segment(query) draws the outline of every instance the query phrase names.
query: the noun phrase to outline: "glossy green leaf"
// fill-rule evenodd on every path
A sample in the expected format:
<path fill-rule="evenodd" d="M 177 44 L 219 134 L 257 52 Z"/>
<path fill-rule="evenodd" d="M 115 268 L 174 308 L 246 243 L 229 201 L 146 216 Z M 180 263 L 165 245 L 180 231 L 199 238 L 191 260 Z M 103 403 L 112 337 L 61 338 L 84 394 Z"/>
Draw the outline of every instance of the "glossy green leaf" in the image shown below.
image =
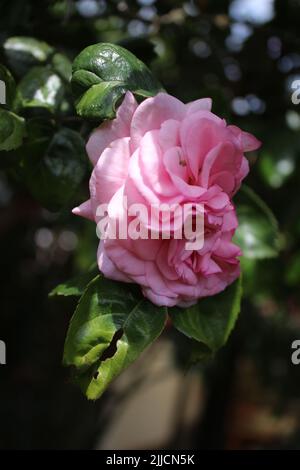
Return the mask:
<path fill-rule="evenodd" d="M 22 145 L 10 151 L 0 151 L 0 168 L 9 168 L 14 167 L 15 176 L 26 183 L 26 170 L 28 162 L 35 162 L 39 161 L 41 155 L 43 155 L 54 133 L 54 126 L 52 121 L 44 119 L 40 117 L 33 119 L 28 119 L 26 122 L 26 133 L 22 142 Z"/>
<path fill-rule="evenodd" d="M 7 68 L 0 64 L 0 104 L 3 105 L 7 105 L 7 107 L 11 108 L 14 99 L 16 88 L 15 80 L 10 72 Z M 2 85 L 1 83 L 2 80 Z"/>
<path fill-rule="evenodd" d="M 58 210 L 69 202 L 82 180 L 86 169 L 86 161 L 85 144 L 79 133 L 70 129 L 62 128 L 51 138 L 46 134 L 44 137 L 40 136 L 39 139 L 35 139 L 29 147 L 23 160 L 23 170 L 26 183 L 33 196 L 46 207 L 51 210 Z"/>
<path fill-rule="evenodd" d="M 100 43 L 88 47 L 81 52 L 76 58 L 73 64 L 72 86 L 76 100 L 76 107 L 78 114 L 86 118 L 105 119 L 110 119 L 115 116 L 116 108 L 119 101 L 128 89 L 137 95 L 143 97 L 153 96 L 163 89 L 162 88 L 145 64 L 138 59 L 131 53 L 125 49 L 119 46 L 107 43 Z"/>
<path fill-rule="evenodd" d="M 19 112 L 36 108 L 43 108 L 51 113 L 55 113 L 62 101 L 64 94 L 64 88 L 62 80 L 58 74 L 48 67 L 44 67 L 33 67 L 23 78 L 17 88 L 16 102 L 15 103 L 16 108 Z"/>
<path fill-rule="evenodd" d="M 163 329 L 167 318 L 166 309 L 155 306 L 142 296 L 139 290 L 131 289 L 129 285 L 98 277 L 90 283 L 80 301 L 71 321 L 65 344 L 64 357 L 64 365 L 75 366 L 78 371 L 77 379 L 89 399 L 96 399 L 100 397 L 111 381 L 140 356 L 144 349 L 148 346 L 159 336 Z"/>
<path fill-rule="evenodd" d="M 274 257 L 278 255 L 280 245 L 278 227 L 277 221 L 271 211 L 258 195 L 248 187 L 244 185 L 238 195 L 236 200 L 239 225 L 235 235 L 235 242 L 241 247 L 244 257 L 251 258 L 261 259 Z"/>
<path fill-rule="evenodd" d="M 32 66 L 45 64 L 54 52 L 54 49 L 44 42 L 31 37 L 23 37 L 11 37 L 6 40 L 4 44 L 4 51 L 9 65 L 14 72 L 19 76 L 21 76 L 28 72 Z"/>
<path fill-rule="evenodd" d="M 65 81 L 69 82 L 71 78 L 72 74 L 72 64 L 68 57 L 63 54 L 59 53 L 55 53 L 52 58 L 51 62 L 53 70 L 57 72 Z"/>
<path fill-rule="evenodd" d="M 25 123 L 24 119 L 9 111 L 0 108 L 0 151 L 9 151 L 18 148 L 21 144 L 23 140 L 26 130 Z"/>
<path fill-rule="evenodd" d="M 234 326 L 240 311 L 241 297 L 242 293 L 241 277 L 219 294 L 199 300 L 197 304 L 186 309 L 175 307 L 168 309 L 174 326 L 181 332 L 187 336 L 201 343 L 202 347 L 195 351 L 196 357 L 207 357 L 208 349 L 212 355 L 217 352 L 226 342 Z"/>
<path fill-rule="evenodd" d="M 77 113 L 84 117 L 99 117 L 99 119 L 105 119 L 103 118 L 112 119 L 115 115 L 116 105 L 121 96 L 126 93 L 126 87 L 118 83 L 110 82 L 104 82 L 93 86 L 84 93 L 81 98 L 76 104 Z"/>

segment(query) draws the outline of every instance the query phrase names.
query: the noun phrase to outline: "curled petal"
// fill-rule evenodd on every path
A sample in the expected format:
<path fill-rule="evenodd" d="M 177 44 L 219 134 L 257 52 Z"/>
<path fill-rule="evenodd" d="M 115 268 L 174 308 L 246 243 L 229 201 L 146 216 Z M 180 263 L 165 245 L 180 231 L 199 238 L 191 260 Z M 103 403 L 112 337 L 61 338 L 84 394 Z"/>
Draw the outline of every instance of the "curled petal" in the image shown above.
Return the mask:
<path fill-rule="evenodd" d="M 91 201 L 90 199 L 86 201 L 79 206 L 74 208 L 72 211 L 73 214 L 76 215 L 83 217 L 90 220 L 94 220 L 94 217 L 92 209 Z"/>

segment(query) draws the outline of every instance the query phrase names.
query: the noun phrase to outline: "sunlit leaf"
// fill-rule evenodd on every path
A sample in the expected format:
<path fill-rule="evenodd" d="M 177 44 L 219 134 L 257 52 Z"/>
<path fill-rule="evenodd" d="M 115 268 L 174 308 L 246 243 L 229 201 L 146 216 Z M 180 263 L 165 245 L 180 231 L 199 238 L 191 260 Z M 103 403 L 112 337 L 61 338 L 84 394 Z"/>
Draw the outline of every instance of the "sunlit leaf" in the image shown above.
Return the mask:
<path fill-rule="evenodd" d="M 76 58 L 73 64 L 72 86 L 76 100 L 76 107 L 78 114 L 86 118 L 103 119 L 110 119 L 115 116 L 116 108 L 119 101 L 128 89 L 140 97 L 153 96 L 163 89 L 162 88 L 145 64 L 138 59 L 131 53 L 125 49 L 116 45 L 105 43 L 100 43 L 88 47 L 81 52 Z"/>
<path fill-rule="evenodd" d="M 159 336 L 163 329 L 167 318 L 166 309 L 157 307 L 152 304 L 140 294 L 138 290 L 132 290 L 128 285 L 98 277 L 90 283 L 80 301 L 71 321 L 65 344 L 64 364 L 77 367 L 77 379 L 89 399 L 97 399 L 105 390 L 111 381 L 139 357 L 142 352 Z"/>
<path fill-rule="evenodd" d="M 44 64 L 51 56 L 54 52 L 54 49 L 44 42 L 31 37 L 15 36 L 17 37 L 11 37 L 6 40 L 4 44 L 4 51 L 9 65 L 14 72 L 19 76 L 21 76 L 28 72 L 31 67 Z"/>
<path fill-rule="evenodd" d="M 18 148 L 21 144 L 23 140 L 26 130 L 25 123 L 24 119 L 9 111 L 0 108 L 0 151 L 9 151 Z"/>
<path fill-rule="evenodd" d="M 58 74 L 48 67 L 33 67 L 22 79 L 17 88 L 17 93 L 15 103 L 16 109 L 20 112 L 28 111 L 41 108 L 51 113 L 55 113 L 62 101 L 64 94 L 64 88 L 62 80 Z"/>

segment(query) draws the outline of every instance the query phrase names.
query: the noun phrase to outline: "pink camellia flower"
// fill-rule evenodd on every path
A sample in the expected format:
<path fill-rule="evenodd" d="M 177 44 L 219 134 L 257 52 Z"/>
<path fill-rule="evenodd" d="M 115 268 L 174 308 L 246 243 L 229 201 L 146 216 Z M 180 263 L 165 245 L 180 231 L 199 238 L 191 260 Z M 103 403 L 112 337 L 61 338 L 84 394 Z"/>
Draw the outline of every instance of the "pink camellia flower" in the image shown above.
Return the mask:
<path fill-rule="evenodd" d="M 204 206 L 204 243 L 201 249 L 186 250 L 186 240 L 172 238 L 144 239 L 119 238 L 100 240 L 98 255 L 99 268 L 105 276 L 112 279 L 140 284 L 144 295 L 157 305 L 172 306 L 177 305 L 185 307 L 196 303 L 199 298 L 213 295 L 223 290 L 240 275 L 239 258 L 241 254 L 239 247 L 232 243 L 232 238 L 238 225 L 232 198 L 250 169 L 243 152 L 259 149 L 260 142 L 253 136 L 234 126 L 227 126 L 226 122 L 211 112 L 211 99 L 202 99 L 186 104 L 165 93 L 147 99 L 138 105 L 133 95 L 128 91 L 114 120 L 105 122 L 92 133 L 87 144 L 87 151 L 94 168 L 90 181 L 90 199 L 79 207 L 74 209 L 74 213 L 98 222 L 97 207 L 107 202 L 109 219 L 125 218 L 127 209 L 123 202 L 126 195 L 127 205 L 139 203 L 149 208 L 156 204 L 177 204 L 198 203 Z M 150 228 L 146 221 L 141 218 L 140 222 Z"/>

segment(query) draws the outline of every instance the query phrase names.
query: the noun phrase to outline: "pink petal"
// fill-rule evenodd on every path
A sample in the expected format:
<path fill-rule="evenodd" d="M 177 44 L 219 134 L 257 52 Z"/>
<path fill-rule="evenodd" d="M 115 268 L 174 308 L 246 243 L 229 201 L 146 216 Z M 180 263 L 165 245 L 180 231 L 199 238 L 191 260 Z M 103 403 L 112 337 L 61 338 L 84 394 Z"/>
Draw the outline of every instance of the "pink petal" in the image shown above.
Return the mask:
<path fill-rule="evenodd" d="M 168 148 L 179 146 L 179 130 L 180 122 L 173 119 L 171 119 L 162 123 L 161 127 L 159 131 L 159 143 L 160 147 L 164 153 Z"/>
<path fill-rule="evenodd" d="M 140 277 L 143 279 L 143 284 L 145 281 L 145 271 L 147 262 L 140 259 L 128 250 L 116 240 L 111 242 L 107 244 L 106 250 L 109 257 L 119 270 L 127 276 L 134 281 L 141 283 Z"/>
<path fill-rule="evenodd" d="M 180 128 L 180 134 L 181 144 L 185 155 L 187 155 L 189 167 L 196 181 L 198 180 L 198 173 L 208 152 L 222 141 L 224 141 L 225 125 L 223 121 L 211 112 L 207 111 L 199 111 L 190 115 L 189 115 L 184 119 Z"/>
<path fill-rule="evenodd" d="M 175 270 L 173 266 L 172 267 L 168 261 L 168 247 L 170 244 L 166 241 L 162 243 L 161 248 L 158 254 L 156 262 L 159 269 L 164 277 L 165 278 L 169 280 L 174 280 L 178 279 L 178 275 Z"/>
<path fill-rule="evenodd" d="M 102 153 L 109 144 L 115 140 L 122 137 L 128 137 L 130 134 L 130 126 L 132 117 L 137 107 L 137 103 L 132 93 L 131 92 L 127 92 L 123 101 L 117 111 L 116 118 L 110 121 L 106 121 L 96 129 L 92 133 L 87 143 L 86 149 L 89 157 L 93 165 L 96 165 L 99 158 Z"/>
<path fill-rule="evenodd" d="M 211 258 L 211 253 L 208 253 L 201 258 L 200 264 L 200 268 L 203 274 L 207 275 L 214 274 L 222 272 L 222 270 L 218 264 L 212 259 Z"/>
<path fill-rule="evenodd" d="M 185 105 L 180 101 L 174 97 L 165 93 L 158 93 L 155 97 L 149 98 L 142 102 L 138 107 L 133 116 L 131 126 L 132 150 L 136 149 L 141 139 L 147 131 L 152 130 L 159 129 L 164 122 L 170 119 L 181 121 L 185 115 Z"/>
<path fill-rule="evenodd" d="M 162 157 L 162 152 L 159 145 L 159 135 L 158 131 L 149 131 L 142 137 L 139 153 L 139 159 L 141 171 L 143 175 L 143 179 L 145 183 L 148 186 L 158 194 L 165 198 L 175 195 L 177 192 L 172 181 L 163 164 Z"/>
<path fill-rule="evenodd" d="M 112 261 L 107 254 L 105 248 L 105 244 L 103 240 L 101 240 L 100 245 L 99 243 L 97 258 L 98 256 L 98 265 L 100 270 L 104 275 L 107 278 L 123 282 L 132 282 L 130 278 L 120 271 Z"/>
<path fill-rule="evenodd" d="M 227 171 L 222 171 L 212 175 L 212 176 L 210 180 L 211 184 L 215 184 L 222 188 L 227 194 L 232 194 L 235 188 L 235 179 L 233 174 Z"/>
<path fill-rule="evenodd" d="M 225 231 L 230 231 L 235 230 L 238 226 L 238 220 L 234 209 L 224 213 L 223 219 L 222 230 Z"/>
<path fill-rule="evenodd" d="M 178 300 L 176 299 L 179 297 L 168 297 L 168 296 L 155 293 L 152 289 L 148 287 L 144 287 L 142 290 L 144 296 L 149 299 L 152 303 L 158 306 L 164 306 L 171 307 L 177 305 Z"/>
<path fill-rule="evenodd" d="M 234 135 L 237 138 L 239 146 L 240 146 L 243 152 L 252 151 L 256 150 L 263 144 L 258 139 L 251 134 L 243 131 L 239 128 L 237 126 L 231 125 L 232 126 L 228 126 L 228 128 Z"/>
<path fill-rule="evenodd" d="M 243 156 L 240 168 L 238 173 L 237 176 L 238 181 L 240 182 L 246 177 L 249 172 L 249 164 L 248 160 L 244 157 Z"/>
<path fill-rule="evenodd" d="M 216 256 L 227 259 L 231 258 L 235 258 L 241 254 L 241 251 L 239 247 L 230 241 L 220 240 L 220 242 L 218 246 L 214 251 L 214 256 Z"/>
<path fill-rule="evenodd" d="M 148 204 L 159 204 L 159 199 L 156 195 L 152 189 L 151 189 L 145 184 L 143 174 L 140 165 L 139 151 L 136 151 L 132 156 L 130 160 L 129 168 L 128 177 L 125 183 L 125 194 L 128 198 L 128 204 L 140 203 L 148 206 Z"/>
<path fill-rule="evenodd" d="M 206 201 L 207 206 L 212 209 L 217 211 L 220 210 L 224 209 L 228 204 L 229 202 L 229 198 L 227 194 L 223 192 L 220 192 L 219 194 Z"/>
<path fill-rule="evenodd" d="M 204 187 L 204 188 L 208 188 L 211 169 L 215 161 L 218 156 L 223 145 L 222 143 L 218 144 L 218 145 L 208 152 L 209 153 L 205 156 L 200 174 L 199 181 L 200 185 Z"/>
<path fill-rule="evenodd" d="M 212 105 L 212 99 L 210 98 L 202 98 L 186 104 L 187 114 L 188 115 L 194 113 L 198 111 L 203 110 L 211 111 Z"/>
<path fill-rule="evenodd" d="M 160 272 L 155 263 L 149 262 L 148 262 L 146 266 L 146 285 L 150 287 L 152 291 L 159 295 L 169 297 L 176 297 L 176 295 L 173 291 L 168 288 L 168 286 Z"/>
<path fill-rule="evenodd" d="M 218 157 L 215 161 L 213 165 L 211 173 L 212 175 L 218 173 L 222 171 L 226 171 L 231 173 L 232 175 L 236 176 L 240 168 L 243 156 L 241 152 L 237 149 L 231 141 L 227 140 L 222 140 L 219 150 Z"/>
<path fill-rule="evenodd" d="M 92 202 L 93 211 L 95 211 L 97 206 L 100 204 L 109 203 L 113 196 L 124 183 L 127 175 L 130 156 L 129 145 L 129 137 L 116 140 L 112 143 L 110 147 L 106 148 L 97 163 L 93 171 L 90 181 L 90 191 Z"/>
<path fill-rule="evenodd" d="M 154 239 L 148 238 L 150 239 L 144 239 L 130 240 L 131 244 L 131 251 L 134 252 L 137 257 L 143 260 L 148 261 L 152 261 L 156 260 L 157 254 L 160 250 L 162 244 L 162 240 L 158 239 Z M 150 238 L 150 233 L 149 236 Z"/>
<path fill-rule="evenodd" d="M 91 201 L 90 199 L 86 201 L 79 206 L 74 208 L 72 211 L 73 214 L 76 215 L 83 217 L 89 220 L 94 220 L 94 216 L 92 210 Z"/>
<path fill-rule="evenodd" d="M 186 163 L 184 160 L 182 150 L 180 147 L 175 147 L 166 151 L 163 158 L 164 164 L 167 171 L 171 179 L 178 190 L 182 195 L 193 200 L 198 198 L 206 192 L 204 188 L 197 186 L 191 185 L 187 183 L 188 177 Z"/>

